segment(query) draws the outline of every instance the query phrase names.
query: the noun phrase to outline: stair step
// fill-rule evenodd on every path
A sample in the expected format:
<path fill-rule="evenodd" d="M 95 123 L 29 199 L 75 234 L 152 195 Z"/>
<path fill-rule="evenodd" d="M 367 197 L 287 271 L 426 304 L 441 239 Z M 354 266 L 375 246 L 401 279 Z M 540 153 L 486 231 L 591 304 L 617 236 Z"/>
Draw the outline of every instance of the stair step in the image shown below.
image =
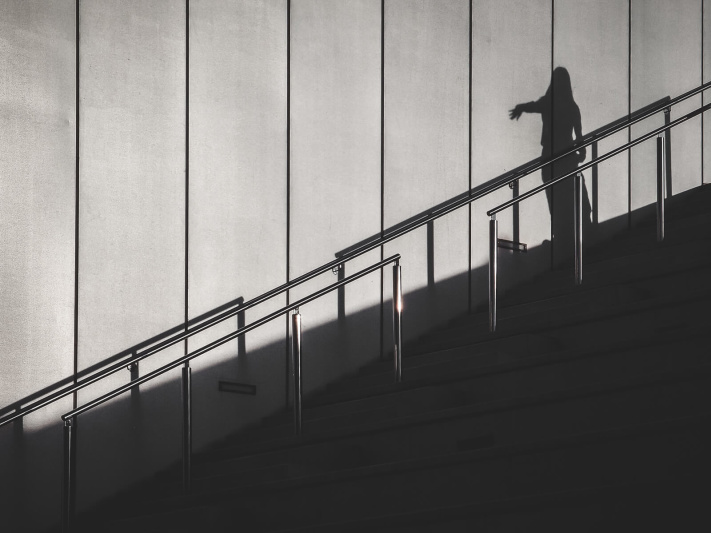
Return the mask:
<path fill-rule="evenodd" d="M 677 271 L 707 266 L 711 260 L 711 238 L 706 240 L 672 244 L 656 247 L 652 250 L 630 251 L 594 262 L 583 259 L 583 285 L 620 284 L 652 277 L 657 277 Z M 503 306 L 534 301 L 542 297 L 548 298 L 576 290 L 572 268 L 550 273 L 520 287 L 512 288 L 500 298 Z"/>
<path fill-rule="evenodd" d="M 514 444 L 485 449 L 457 452 L 416 461 L 404 461 L 324 475 L 312 479 L 278 483 L 272 487 L 234 489 L 204 496 L 196 507 L 202 515 L 193 527 L 208 528 L 243 525 L 254 531 L 271 531 L 286 527 L 380 516 L 390 513 L 403 513 L 412 508 L 435 509 L 443 506 L 494 503 L 509 499 L 535 497 L 617 484 L 667 482 L 710 473 L 711 463 L 706 450 L 711 439 L 711 414 L 700 414 L 682 418 L 657 421 L 601 431 L 579 433 L 520 444 Z M 150 531 L 157 527 L 171 527 L 173 523 L 185 526 L 188 508 L 182 508 L 172 515 L 168 513 L 144 515 L 124 520 L 122 526 L 133 531 Z M 264 513 L 254 507 L 258 500 L 262 508 L 278 510 L 274 513 Z"/>
<path fill-rule="evenodd" d="M 512 498 L 462 505 L 449 505 L 432 509 L 418 509 L 403 513 L 364 518 L 276 530 L 275 533 L 329 532 L 354 533 L 361 531 L 403 533 L 468 533 L 472 531 L 531 531 L 593 533 L 601 531 L 692 531 L 707 519 L 705 507 L 711 492 L 707 487 L 706 479 L 700 476 L 681 476 L 675 479 L 652 482 L 626 483 Z"/>
<path fill-rule="evenodd" d="M 490 402 L 402 420 L 393 428 L 382 428 L 377 434 L 348 436 L 344 454 L 353 453 L 362 445 L 368 446 L 371 452 L 389 449 L 391 462 L 411 457 L 418 460 L 454 450 L 467 449 L 473 441 L 476 446 L 509 445 L 555 436 L 561 436 L 579 432 L 599 431 L 655 421 L 678 412 L 697 414 L 708 410 L 711 397 L 711 365 L 703 365 L 685 369 L 652 373 L 606 382 Z M 317 442 L 302 442 L 299 451 L 311 448 L 309 457 L 315 460 L 322 458 Z M 267 482 L 243 488 L 247 492 L 275 485 Z M 327 476 L 331 475 L 354 463 L 341 460 L 340 467 Z M 179 499 L 163 502 L 169 505 L 181 505 Z M 387 460 L 368 464 L 387 464 Z M 424 453 L 423 446 L 433 453 Z"/>
<path fill-rule="evenodd" d="M 85 531 L 189 532 L 200 531 L 309 532 L 348 531 L 405 532 L 524 531 L 694 530 L 705 515 L 711 460 L 707 452 L 711 439 L 711 334 L 706 325 L 711 303 L 711 186 L 703 186 L 668 199 L 666 241 L 657 244 L 653 206 L 635 213 L 635 226 L 603 244 L 584 249 L 583 286 L 573 286 L 572 268 L 549 272 L 499 295 L 498 332 L 489 334 L 486 306 L 404 346 L 403 383 L 394 384 L 391 360 L 377 362 L 305 399 L 303 436 L 294 436 L 292 413 L 280 413 L 193 456 L 193 495 L 181 496 L 178 465 L 82 518 Z M 122 518 L 102 527 L 104 510 Z"/>

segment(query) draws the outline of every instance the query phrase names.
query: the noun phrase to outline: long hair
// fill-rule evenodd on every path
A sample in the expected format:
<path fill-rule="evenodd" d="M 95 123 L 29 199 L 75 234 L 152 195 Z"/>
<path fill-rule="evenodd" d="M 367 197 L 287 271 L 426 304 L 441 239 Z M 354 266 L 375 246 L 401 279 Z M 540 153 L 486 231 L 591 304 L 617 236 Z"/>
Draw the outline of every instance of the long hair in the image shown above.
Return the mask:
<path fill-rule="evenodd" d="M 569 73 L 565 67 L 556 67 L 552 74 L 551 82 L 545 94 L 546 99 L 551 102 L 555 101 L 555 107 L 561 110 L 566 110 L 570 107 L 575 104 L 573 94 L 571 81 Z"/>

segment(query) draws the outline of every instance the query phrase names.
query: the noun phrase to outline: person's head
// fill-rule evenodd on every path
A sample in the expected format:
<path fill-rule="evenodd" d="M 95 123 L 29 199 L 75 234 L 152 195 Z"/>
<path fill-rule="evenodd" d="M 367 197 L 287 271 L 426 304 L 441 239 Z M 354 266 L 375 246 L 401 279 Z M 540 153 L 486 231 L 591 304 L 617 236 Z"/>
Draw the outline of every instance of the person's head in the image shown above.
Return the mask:
<path fill-rule="evenodd" d="M 556 67 L 552 74 L 551 84 L 548 89 L 548 93 L 553 92 L 553 96 L 557 102 L 572 102 L 573 100 L 572 87 L 569 73 L 565 67 Z"/>

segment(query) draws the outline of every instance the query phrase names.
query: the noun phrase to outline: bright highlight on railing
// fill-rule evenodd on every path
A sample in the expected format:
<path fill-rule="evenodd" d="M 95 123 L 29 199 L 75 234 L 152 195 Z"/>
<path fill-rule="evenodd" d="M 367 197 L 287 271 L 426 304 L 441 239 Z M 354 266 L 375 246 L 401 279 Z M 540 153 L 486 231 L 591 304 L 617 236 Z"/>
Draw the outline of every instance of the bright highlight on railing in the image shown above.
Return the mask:
<path fill-rule="evenodd" d="M 94 408 L 124 393 L 138 385 L 149 381 L 169 371 L 182 365 L 183 388 L 183 485 L 185 493 L 189 494 L 191 489 L 192 437 L 191 369 L 187 364 L 192 360 L 275 319 L 292 311 L 296 311 L 292 318 L 292 351 L 294 390 L 294 410 L 295 432 L 297 436 L 302 434 L 301 339 L 301 316 L 299 309 L 308 303 L 369 274 L 377 271 L 394 262 L 393 325 L 396 332 L 393 349 L 395 381 L 400 382 L 402 373 L 401 362 L 402 347 L 401 338 L 401 319 L 402 299 L 400 275 L 399 254 L 395 254 L 364 269 L 336 282 L 232 332 L 129 383 L 115 389 L 61 416 L 65 426 L 64 438 L 65 446 L 62 517 L 63 531 L 70 531 L 75 507 L 76 481 L 75 456 L 77 416 Z"/>
<path fill-rule="evenodd" d="M 292 358 L 293 364 L 295 433 L 301 434 L 301 315 L 299 308 L 307 303 L 393 262 L 393 360 L 395 382 L 402 380 L 402 332 L 401 317 L 403 306 L 400 255 L 392 256 L 333 284 L 182 357 L 142 377 L 138 376 L 138 362 L 295 287 L 329 270 L 342 269 L 345 263 L 450 213 L 502 188 L 513 185 L 515 198 L 487 212 L 491 218 L 489 225 L 489 328 L 495 332 L 497 318 L 498 230 L 497 213 L 572 176 L 576 176 L 575 201 L 575 233 L 576 283 L 582 283 L 582 261 L 581 186 L 579 173 L 656 135 L 660 135 L 657 144 L 657 231 L 660 242 L 664 237 L 664 201 L 666 194 L 666 171 L 671 163 L 666 158 L 664 132 L 711 108 L 709 104 L 585 164 L 575 170 L 537 187 L 522 195 L 518 195 L 518 180 L 570 155 L 575 152 L 627 128 L 661 111 L 667 112 L 673 106 L 711 87 L 710 82 L 650 109 L 628 117 L 572 146 L 568 150 L 525 167 L 515 174 L 470 191 L 448 203 L 391 231 L 386 232 L 330 262 L 245 303 L 240 300 L 233 300 L 186 323 L 161 334 L 97 366 L 88 377 L 73 376 L 77 381 L 54 392 L 42 391 L 32 396 L 27 405 L 13 404 L 6 411 L 11 413 L 0 419 L 0 427 L 103 379 L 130 364 L 132 369 L 130 382 L 63 415 L 64 424 L 65 456 L 64 498 L 62 508 L 63 529 L 67 532 L 74 512 L 75 478 L 75 457 L 78 415 L 168 371 L 182 365 L 183 417 L 183 480 L 185 492 L 190 492 L 192 432 L 191 373 L 189 364 L 191 360 L 276 318 L 292 311 L 297 311 L 292 317 Z"/>

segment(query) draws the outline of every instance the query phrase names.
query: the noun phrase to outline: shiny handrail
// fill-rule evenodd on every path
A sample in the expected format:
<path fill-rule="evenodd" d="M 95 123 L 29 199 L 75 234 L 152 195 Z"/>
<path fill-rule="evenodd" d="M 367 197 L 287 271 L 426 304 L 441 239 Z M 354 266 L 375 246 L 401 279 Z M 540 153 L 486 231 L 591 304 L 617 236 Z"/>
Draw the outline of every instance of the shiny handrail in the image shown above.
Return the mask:
<path fill-rule="evenodd" d="M 395 254 L 313 293 L 293 303 L 283 307 L 249 324 L 206 345 L 147 374 L 93 400 L 65 414 L 61 418 L 66 421 L 82 413 L 92 409 L 129 390 L 136 386 L 151 380 L 156 377 L 222 345 L 254 329 L 310 302 L 347 284 L 373 272 L 391 263 L 397 263 L 400 259 L 400 254 Z"/>
<path fill-rule="evenodd" d="M 634 118 L 628 119 L 601 131 L 597 132 L 588 139 L 583 142 L 574 143 L 570 148 L 539 163 L 522 170 L 519 175 L 506 180 L 499 188 L 511 184 L 527 175 L 568 156 L 599 141 L 623 130 L 673 106 L 711 87 L 711 82 L 707 82 L 668 101 L 660 104 Z"/>
<path fill-rule="evenodd" d="M 628 115 L 628 119 L 588 136 L 584 142 L 576 143 L 566 150 L 543 160 L 539 159 L 537 163 L 525 167 L 511 177 L 506 176 L 477 190 L 476 188 L 471 190 L 469 195 L 461 198 L 453 203 L 434 209 L 428 214 L 418 218 L 405 225 L 351 250 L 344 254 L 339 256 L 338 259 L 350 259 L 368 252 L 420 227 L 513 183 L 528 175 L 568 156 L 579 150 L 602 140 L 656 114 L 665 110 L 693 96 L 711 88 L 711 82 L 707 82 L 670 100 L 665 101 L 633 118 L 635 113 Z"/>
<path fill-rule="evenodd" d="M 0 427 L 25 416 L 70 394 L 93 384 L 125 367 L 129 363 L 136 363 L 177 343 L 211 327 L 227 319 L 258 305 L 323 273 L 340 266 L 363 254 L 359 253 L 348 257 L 337 258 L 288 282 L 266 292 L 247 302 L 239 304 L 239 298 L 222 305 L 187 322 L 186 325 L 200 323 L 192 328 L 188 327 L 176 335 L 172 334 L 182 326 L 175 327 L 152 338 L 153 343 L 165 337 L 169 337 L 141 353 L 124 351 L 120 361 L 101 370 L 89 377 L 20 409 L 0 420 Z M 149 341 L 145 341 L 136 346 L 145 346 Z M 239 306 L 229 310 L 234 304 Z M 12 405 L 18 405 L 15 401 Z"/>
<path fill-rule="evenodd" d="M 64 423 L 64 458 L 61 518 L 62 531 L 70 531 L 75 516 L 76 480 L 76 430 L 77 416 L 99 406 L 139 385 L 150 381 L 184 364 L 182 371 L 183 443 L 182 449 L 183 491 L 187 494 L 191 493 L 192 463 L 192 430 L 191 369 L 188 362 L 277 318 L 295 310 L 292 334 L 293 345 L 292 352 L 292 360 L 294 384 L 294 399 L 295 431 L 297 436 L 301 436 L 302 404 L 300 361 L 301 357 L 301 326 L 299 308 L 308 303 L 382 268 L 389 263 L 394 263 L 393 272 L 393 316 L 395 379 L 398 383 L 401 378 L 401 363 L 402 345 L 401 324 L 402 304 L 400 254 L 394 254 L 326 287 L 320 289 L 257 320 L 211 342 L 198 349 L 170 362 L 147 374 L 100 396 L 61 416 Z"/>
<path fill-rule="evenodd" d="M 494 332 L 497 326 L 497 309 L 498 257 L 496 244 L 498 240 L 498 222 L 496 218 L 497 213 L 515 205 L 576 175 L 573 195 L 574 203 L 575 285 L 581 285 L 583 280 L 583 262 L 582 253 L 583 245 L 582 196 L 582 171 L 587 169 L 630 149 L 639 144 L 657 136 L 657 240 L 661 242 L 664 238 L 664 218 L 666 191 L 666 171 L 671 162 L 667 159 L 665 148 L 667 133 L 673 128 L 711 109 L 711 102 L 698 108 L 670 122 L 616 148 L 580 166 L 491 209 L 486 213 L 490 217 L 489 226 L 489 331 Z"/>
<path fill-rule="evenodd" d="M 578 167 L 572 171 L 553 179 L 522 194 L 494 208 L 487 211 L 487 216 L 493 217 L 498 213 L 552 186 L 608 159 L 635 146 L 692 118 L 710 109 L 711 109 L 711 102 L 683 116 L 640 137 L 606 153 Z"/>
<path fill-rule="evenodd" d="M 239 299 L 233 300 L 218 307 L 135 346 L 132 352 L 128 350 L 121 352 L 121 361 L 99 371 L 103 364 L 96 365 L 97 373 L 84 380 L 79 381 L 55 393 L 36 401 L 25 407 L 16 408 L 22 403 L 16 401 L 2 410 L 8 410 L 15 406 L 14 414 L 0 418 L 0 427 L 35 411 L 114 373 L 129 363 L 137 362 L 197 333 L 257 305 L 318 275 L 341 265 L 447 214 L 473 202 L 573 153 L 673 106 L 711 87 L 710 81 L 642 113 L 633 119 L 633 114 L 618 124 L 595 134 L 584 142 L 572 145 L 568 150 L 524 168 L 512 177 L 506 177 L 484 187 L 472 194 L 473 188 L 469 194 L 450 204 L 444 206 L 393 231 L 353 249 L 331 261 L 291 281 L 273 289 L 241 305 L 237 303 Z M 167 337 L 164 341 L 139 354 L 138 348 Z M 190 325 L 206 320 L 203 324 L 191 329 Z M 112 357 L 104 364 L 110 364 L 116 357 Z M 171 338 L 176 329 L 182 331 Z M 229 311 L 235 304 L 239 306 Z"/>

